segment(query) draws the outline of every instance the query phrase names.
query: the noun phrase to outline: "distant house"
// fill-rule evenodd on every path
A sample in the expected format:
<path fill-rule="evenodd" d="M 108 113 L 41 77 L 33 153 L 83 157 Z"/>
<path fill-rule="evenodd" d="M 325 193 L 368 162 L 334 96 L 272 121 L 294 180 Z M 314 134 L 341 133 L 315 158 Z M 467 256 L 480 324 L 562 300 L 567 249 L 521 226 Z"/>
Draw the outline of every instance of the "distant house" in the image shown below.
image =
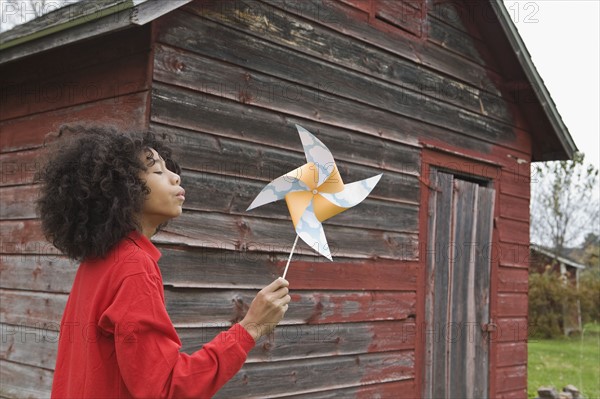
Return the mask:
<path fill-rule="evenodd" d="M 531 244 L 530 249 L 531 258 L 530 263 L 530 271 L 534 272 L 543 273 L 549 269 L 568 279 L 572 284 L 577 285 L 579 280 L 579 272 L 585 269 L 585 265 L 568 258 L 567 256 L 560 255 L 556 255 L 552 250 L 536 244 Z"/>
<path fill-rule="evenodd" d="M 303 156 L 293 124 L 300 124 L 319 137 L 331 150 L 346 182 L 384 173 L 372 195 L 359 206 L 326 222 L 325 229 L 335 257 L 332 263 L 316 256 L 309 248 L 300 247 L 288 274 L 294 302 L 274 338 L 260 343 L 241 372 L 217 394 L 222 398 L 270 397 L 325 398 L 379 397 L 386 398 L 526 398 L 530 162 L 571 158 L 577 150 L 501 1 L 270 0 L 174 1 L 86 0 L 0 34 L 0 161 L 2 166 L 0 222 L 0 330 L 0 397 L 47 397 L 51 386 L 59 322 L 77 265 L 68 261 L 43 239 L 33 203 L 37 189 L 32 178 L 43 152 L 43 141 L 65 123 L 85 121 L 169 134 L 179 155 L 188 199 L 182 216 L 154 239 L 160 248 L 167 308 L 187 351 L 194 350 L 243 315 L 256 291 L 281 273 L 295 235 L 283 203 L 262 207 L 248 214 L 245 209 L 265 183 L 303 163 Z"/>

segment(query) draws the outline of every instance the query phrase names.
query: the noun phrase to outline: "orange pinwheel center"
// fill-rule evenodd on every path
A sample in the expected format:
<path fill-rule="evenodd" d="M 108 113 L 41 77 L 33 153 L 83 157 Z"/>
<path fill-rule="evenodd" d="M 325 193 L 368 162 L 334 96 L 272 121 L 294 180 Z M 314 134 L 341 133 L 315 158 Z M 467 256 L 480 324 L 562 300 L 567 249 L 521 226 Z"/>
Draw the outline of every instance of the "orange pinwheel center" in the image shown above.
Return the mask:
<path fill-rule="evenodd" d="M 327 179 L 319 186 L 317 186 L 319 179 L 319 170 L 313 162 L 306 164 L 287 174 L 289 176 L 300 180 L 307 186 L 309 190 L 288 193 L 285 198 L 295 228 L 304 212 L 313 200 L 313 208 L 317 219 L 321 222 L 347 209 L 333 204 L 323 197 L 320 193 L 327 193 L 334 194 L 342 191 L 344 187 L 343 182 L 335 164 L 331 173 Z"/>

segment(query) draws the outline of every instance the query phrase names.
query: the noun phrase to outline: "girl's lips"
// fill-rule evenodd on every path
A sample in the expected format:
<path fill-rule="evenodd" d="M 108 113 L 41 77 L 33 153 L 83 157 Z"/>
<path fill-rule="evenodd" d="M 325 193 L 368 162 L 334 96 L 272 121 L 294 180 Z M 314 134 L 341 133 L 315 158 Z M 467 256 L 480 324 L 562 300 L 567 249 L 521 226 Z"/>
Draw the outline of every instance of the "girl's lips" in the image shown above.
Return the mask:
<path fill-rule="evenodd" d="M 185 190 L 181 190 L 176 196 L 179 198 L 183 199 L 184 201 L 185 199 Z"/>

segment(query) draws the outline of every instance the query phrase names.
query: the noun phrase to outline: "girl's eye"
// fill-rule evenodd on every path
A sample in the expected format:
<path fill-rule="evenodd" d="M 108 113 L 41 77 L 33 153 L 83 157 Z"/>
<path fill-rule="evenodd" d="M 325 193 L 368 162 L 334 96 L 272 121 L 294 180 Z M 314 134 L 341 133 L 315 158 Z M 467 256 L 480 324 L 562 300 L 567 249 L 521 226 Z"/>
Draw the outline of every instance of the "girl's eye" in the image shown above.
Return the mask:
<path fill-rule="evenodd" d="M 164 173 L 161 171 L 157 171 L 153 173 L 158 174 L 160 175 Z"/>

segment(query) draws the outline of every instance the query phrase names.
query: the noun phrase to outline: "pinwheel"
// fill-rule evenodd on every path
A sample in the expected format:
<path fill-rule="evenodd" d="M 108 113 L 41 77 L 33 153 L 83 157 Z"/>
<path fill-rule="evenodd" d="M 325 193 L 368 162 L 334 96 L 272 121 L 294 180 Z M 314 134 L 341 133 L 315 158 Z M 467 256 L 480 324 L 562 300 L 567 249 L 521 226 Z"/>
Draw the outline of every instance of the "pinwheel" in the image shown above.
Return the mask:
<path fill-rule="evenodd" d="M 348 184 L 343 183 L 331 153 L 322 142 L 301 126 L 296 125 L 308 163 L 284 175 L 277 178 L 264 187 L 247 209 L 250 210 L 263 205 L 283 199 L 286 201 L 297 235 L 290 253 L 283 276 L 285 278 L 291 258 L 296 246 L 299 237 L 308 245 L 322 255 L 332 260 L 331 254 L 322 225 L 323 221 L 358 204 L 366 198 L 379 181 L 382 174 Z"/>

